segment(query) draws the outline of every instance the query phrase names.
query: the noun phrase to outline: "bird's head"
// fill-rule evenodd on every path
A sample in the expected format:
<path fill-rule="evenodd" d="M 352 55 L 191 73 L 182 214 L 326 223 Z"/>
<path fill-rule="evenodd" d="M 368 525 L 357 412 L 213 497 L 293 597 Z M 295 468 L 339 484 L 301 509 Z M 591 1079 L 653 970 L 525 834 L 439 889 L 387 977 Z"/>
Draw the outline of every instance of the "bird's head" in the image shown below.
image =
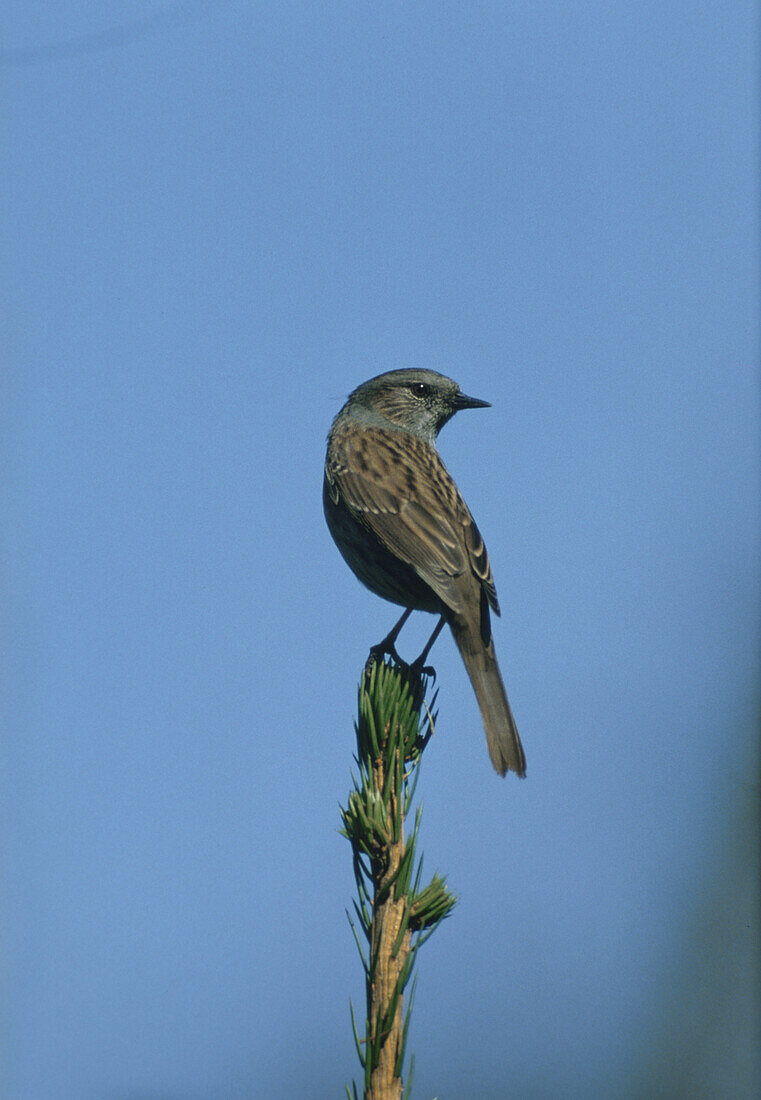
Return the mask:
<path fill-rule="evenodd" d="M 350 394 L 345 408 L 355 416 L 370 422 L 388 422 L 432 443 L 445 423 L 460 409 L 490 407 L 488 402 L 464 395 L 456 382 L 434 371 L 414 368 L 395 370 L 381 374 L 362 384 Z"/>

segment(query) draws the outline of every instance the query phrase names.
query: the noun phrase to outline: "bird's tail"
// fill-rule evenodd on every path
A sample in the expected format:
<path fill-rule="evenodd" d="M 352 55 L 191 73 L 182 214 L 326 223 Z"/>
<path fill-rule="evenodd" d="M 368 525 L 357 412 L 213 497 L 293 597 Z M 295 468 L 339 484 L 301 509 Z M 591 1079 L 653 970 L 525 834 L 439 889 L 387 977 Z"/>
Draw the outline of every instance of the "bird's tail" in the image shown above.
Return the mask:
<path fill-rule="evenodd" d="M 450 622 L 450 626 L 470 679 L 478 702 L 486 734 L 488 750 L 493 766 L 500 775 L 504 776 L 509 769 L 523 777 L 526 773 L 526 760 L 497 662 L 492 640 L 485 646 L 479 630 L 462 619 L 454 617 Z"/>

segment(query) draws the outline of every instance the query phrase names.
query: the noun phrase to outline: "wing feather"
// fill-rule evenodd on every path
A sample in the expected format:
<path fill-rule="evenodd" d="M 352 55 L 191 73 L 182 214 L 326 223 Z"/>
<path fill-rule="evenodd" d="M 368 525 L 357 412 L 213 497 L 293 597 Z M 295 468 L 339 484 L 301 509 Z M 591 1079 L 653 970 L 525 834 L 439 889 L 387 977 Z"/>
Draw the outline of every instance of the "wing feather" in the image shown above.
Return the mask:
<path fill-rule="evenodd" d="M 349 431 L 334 435 L 327 470 L 331 494 L 340 496 L 344 503 L 387 549 L 415 569 L 441 600 L 454 611 L 462 611 L 464 595 L 460 578 L 470 570 L 481 585 L 491 606 L 499 613 L 489 560 L 481 535 L 454 482 L 435 448 L 416 437 L 376 428 L 365 428 L 360 432 Z"/>

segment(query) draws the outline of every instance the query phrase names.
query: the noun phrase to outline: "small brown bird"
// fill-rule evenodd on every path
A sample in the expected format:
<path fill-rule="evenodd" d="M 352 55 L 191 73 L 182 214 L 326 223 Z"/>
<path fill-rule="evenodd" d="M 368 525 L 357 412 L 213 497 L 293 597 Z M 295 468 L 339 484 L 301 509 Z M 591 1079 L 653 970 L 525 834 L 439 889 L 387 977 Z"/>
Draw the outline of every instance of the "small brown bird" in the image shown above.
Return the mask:
<path fill-rule="evenodd" d="M 327 525 L 344 559 L 362 583 L 380 596 L 407 609 L 381 646 L 393 653 L 396 637 L 413 609 L 442 616 L 420 659 L 422 663 L 445 622 L 449 625 L 468 672 L 481 712 L 491 761 L 500 776 L 511 770 L 525 777 L 525 757 L 497 663 L 491 633 L 490 610 L 500 613 L 488 555 L 478 528 L 434 444 L 443 425 L 460 409 L 490 407 L 488 402 L 466 396 L 454 381 L 430 370 L 404 369 L 380 374 L 354 390 L 332 424 L 328 437 L 323 493 Z"/>

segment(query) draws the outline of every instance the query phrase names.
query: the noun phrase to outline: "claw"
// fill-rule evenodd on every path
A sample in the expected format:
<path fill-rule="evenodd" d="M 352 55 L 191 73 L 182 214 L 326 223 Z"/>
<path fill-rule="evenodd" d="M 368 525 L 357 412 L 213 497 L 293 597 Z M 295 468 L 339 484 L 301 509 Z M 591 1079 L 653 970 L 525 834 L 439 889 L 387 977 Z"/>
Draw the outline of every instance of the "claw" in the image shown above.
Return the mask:
<path fill-rule="evenodd" d="M 396 664 L 405 669 L 410 668 L 407 664 L 399 655 L 393 643 L 389 643 L 385 640 L 371 647 L 369 652 L 368 663 L 373 662 L 382 662 L 385 656 L 390 656 Z"/>
<path fill-rule="evenodd" d="M 430 678 L 435 682 L 437 674 L 435 668 L 431 665 L 424 665 L 422 662 L 424 658 L 422 654 L 421 657 L 417 658 L 409 667 L 410 673 L 416 675 L 423 675 Z"/>

